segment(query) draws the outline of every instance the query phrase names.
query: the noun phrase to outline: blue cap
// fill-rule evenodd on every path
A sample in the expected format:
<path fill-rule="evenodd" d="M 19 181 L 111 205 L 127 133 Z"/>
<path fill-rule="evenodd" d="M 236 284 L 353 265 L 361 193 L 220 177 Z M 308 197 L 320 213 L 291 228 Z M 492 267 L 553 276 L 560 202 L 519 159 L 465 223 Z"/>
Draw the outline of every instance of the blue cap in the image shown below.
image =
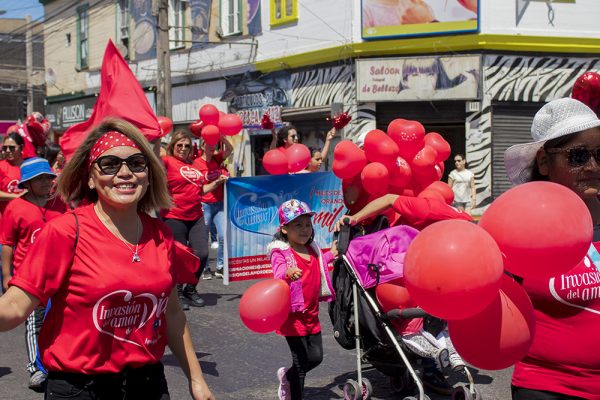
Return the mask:
<path fill-rule="evenodd" d="M 18 185 L 19 188 L 24 188 L 23 185 L 26 182 L 39 176 L 44 174 L 49 175 L 56 177 L 56 174 L 52 171 L 50 166 L 47 160 L 42 158 L 36 157 L 32 157 L 24 160 L 20 167 L 21 174 L 21 178 Z"/>

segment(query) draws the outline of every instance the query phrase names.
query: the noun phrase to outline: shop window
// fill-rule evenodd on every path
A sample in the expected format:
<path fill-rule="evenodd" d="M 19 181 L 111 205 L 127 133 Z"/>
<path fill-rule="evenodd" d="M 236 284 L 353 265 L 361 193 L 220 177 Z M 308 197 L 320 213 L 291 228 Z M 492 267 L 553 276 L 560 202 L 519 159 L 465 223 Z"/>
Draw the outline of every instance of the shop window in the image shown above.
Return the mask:
<path fill-rule="evenodd" d="M 220 30 L 219 34 L 222 36 L 229 36 L 239 34 L 242 32 L 242 22 L 241 11 L 242 9 L 241 0 L 220 0 Z"/>
<path fill-rule="evenodd" d="M 125 59 L 129 59 L 129 43 L 130 33 L 129 29 L 130 19 L 130 0 L 117 0 L 117 43 L 121 45 L 127 51 L 123 55 Z"/>
<path fill-rule="evenodd" d="M 185 14 L 185 6 L 188 1 L 182 0 L 169 0 L 168 20 L 169 24 L 169 45 L 170 49 L 174 49 L 184 47 Z"/>
<path fill-rule="evenodd" d="M 270 15 L 270 25 L 273 27 L 281 26 L 282 25 L 292 23 L 297 21 L 298 17 L 298 0 L 271 0 Z"/>
<path fill-rule="evenodd" d="M 77 8 L 77 66 L 79 70 L 86 69 L 89 67 L 89 20 L 88 5 L 86 4 Z"/>

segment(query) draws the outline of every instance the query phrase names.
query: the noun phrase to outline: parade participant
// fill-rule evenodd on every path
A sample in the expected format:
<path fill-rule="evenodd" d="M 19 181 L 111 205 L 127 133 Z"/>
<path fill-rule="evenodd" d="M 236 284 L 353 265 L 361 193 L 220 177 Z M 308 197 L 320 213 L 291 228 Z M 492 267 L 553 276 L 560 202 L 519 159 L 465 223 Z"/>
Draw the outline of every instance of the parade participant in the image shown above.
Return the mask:
<path fill-rule="evenodd" d="M 294 144 L 299 142 L 299 136 L 296 128 L 292 125 L 286 125 L 281 128 L 277 132 L 273 127 L 272 132 L 273 136 L 271 144 L 269 149 L 278 149 L 284 151 L 288 148 Z"/>
<path fill-rule="evenodd" d="M 46 223 L 52 219 L 63 214 L 66 210 L 65 204 L 56 197 L 50 198 L 51 191 L 53 182 L 56 176 L 52 171 L 48 162 L 41 158 L 34 157 L 24 161 L 21 166 L 21 179 L 19 183 L 19 187 L 27 190 L 26 194 L 10 202 L 4 211 L 0 233 L 0 244 L 2 244 L 2 269 L 4 290 L 8 289 L 8 283 L 14 274 L 16 274 L 34 240 Z M 29 388 L 36 391 L 43 391 L 43 383 L 46 379 L 46 374 L 36 366 L 37 338 L 42 325 L 44 313 L 44 307 L 37 307 L 29 316 L 26 321 L 25 337 L 29 363 L 26 368 L 30 375 Z"/>
<path fill-rule="evenodd" d="M 313 214 L 306 203 L 293 199 L 282 203 L 278 210 L 280 228 L 274 236 L 274 241 L 269 244 L 268 251 L 275 278 L 284 280 L 290 285 L 291 311 L 287 319 L 276 333 L 285 337 L 292 355 L 292 364 L 290 368 L 281 367 L 277 372 L 279 383 L 278 395 L 280 400 L 301 400 L 304 388 L 305 374 L 321 363 L 323 355 L 321 328 L 318 316 L 319 301 L 332 301 L 334 294 L 327 267 L 334 257 L 331 252 L 323 254 L 319 246 L 314 241 L 314 231 L 311 220 Z M 335 252 L 335 243 L 331 251 Z"/>
<path fill-rule="evenodd" d="M 559 282 L 581 282 L 577 290 L 597 292 L 598 284 L 594 278 L 581 280 L 581 276 L 597 274 L 600 244 L 600 201 L 597 196 L 600 190 L 600 121 L 592 110 L 576 99 L 564 98 L 551 101 L 542 107 L 535 116 L 531 128 L 533 142 L 515 145 L 505 151 L 505 164 L 508 177 L 512 183 L 517 184 L 532 181 L 548 181 L 560 184 L 574 191 L 588 206 L 594 225 L 594 242 L 590 248 L 587 257 L 570 271 L 549 279 L 523 279 L 522 285 L 531 298 L 535 311 L 535 335 L 527 356 L 515 366 L 512 382 L 512 395 L 515 400 L 548 399 L 600 399 L 600 353 L 590 350 L 590 342 L 600 329 L 599 300 L 597 295 L 589 298 L 569 299 L 569 288 Z"/>
<path fill-rule="evenodd" d="M 24 144 L 24 139 L 17 133 L 10 133 L 5 138 L 3 142 L 2 151 L 6 159 L 0 161 L 0 215 L 3 213 L 9 201 L 19 197 L 23 190 L 17 186 L 20 179 L 20 167 L 23 162 L 22 151 Z"/>
<path fill-rule="evenodd" d="M 204 180 L 204 188 L 201 199 L 207 231 L 213 223 L 216 228 L 218 245 L 215 276 L 221 278 L 223 277 L 224 259 L 223 260 L 224 248 L 225 223 L 224 205 L 223 201 L 224 197 L 224 184 L 227 180 L 229 176 L 227 169 L 223 168 L 222 164 L 229 156 L 233 150 L 233 146 L 224 136 L 221 140 L 222 146 L 222 150 L 216 151 L 214 146 L 207 145 L 204 141 L 201 145 L 202 154 L 196 159 L 194 163 L 200 171 Z M 204 270 L 204 277 L 210 279 L 211 275 L 210 267 Z"/>
<path fill-rule="evenodd" d="M 311 159 L 308 165 L 304 170 L 300 171 L 300 173 L 319 172 L 321 169 L 322 165 L 327 159 L 331 142 L 335 136 L 336 132 L 335 126 L 327 133 L 325 143 L 322 149 L 320 149 L 313 147 L 309 147 L 311 155 Z"/>
<path fill-rule="evenodd" d="M 448 184 L 452 189 L 454 193 L 454 199 L 453 206 L 463 211 L 465 210 L 469 210 L 475 207 L 476 197 L 475 179 L 473 173 L 466 168 L 466 160 L 463 154 L 456 154 L 454 157 L 454 161 L 456 168 L 450 172 L 448 179 Z"/>
<path fill-rule="evenodd" d="M 208 238 L 201 201 L 203 193 L 204 179 L 198 167 L 191 158 L 192 144 L 192 138 L 190 134 L 181 130 L 174 133 L 167 149 L 167 156 L 162 159 L 167 172 L 168 189 L 174 202 L 173 207 L 160 211 L 165 223 L 171 230 L 176 241 L 192 248 L 195 254 L 201 261 L 196 274 L 199 279 L 207 264 L 208 260 Z M 194 284 L 177 285 L 180 299 L 185 309 L 189 309 L 188 305 L 199 307 L 204 306 L 205 302 L 199 295 Z"/>
<path fill-rule="evenodd" d="M 6 292 L 0 299 L 0 332 L 15 328 L 40 304 L 46 304 L 51 297 L 52 305 L 46 317 L 39 338 L 39 346 L 43 363 L 49 372 L 45 399 L 170 399 L 161 359 L 168 344 L 188 379 L 190 393 L 195 400 L 215 399 L 205 382 L 195 353 L 185 315 L 180 308 L 174 284 L 174 244 L 171 232 L 160 220 L 149 217 L 147 211 L 171 207 L 165 174 L 160 162 L 139 130 L 126 121 L 109 118 L 92 130 L 67 164 L 58 180 L 58 192 L 65 202 L 78 202 L 86 198 L 90 203 L 49 222 L 39 235 Z"/>

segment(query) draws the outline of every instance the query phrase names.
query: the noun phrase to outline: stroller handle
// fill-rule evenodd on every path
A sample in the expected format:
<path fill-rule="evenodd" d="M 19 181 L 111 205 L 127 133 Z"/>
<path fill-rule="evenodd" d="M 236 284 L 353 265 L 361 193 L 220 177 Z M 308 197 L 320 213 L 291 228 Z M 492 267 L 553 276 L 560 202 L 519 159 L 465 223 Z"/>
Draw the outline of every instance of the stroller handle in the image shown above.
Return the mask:
<path fill-rule="evenodd" d="M 393 309 L 386 313 L 387 318 L 391 320 L 398 319 L 405 319 L 424 318 L 430 316 L 426 311 L 420 308 L 407 308 L 405 309 Z"/>
<path fill-rule="evenodd" d="M 349 223 L 348 220 L 344 220 L 342 226 L 341 224 L 340 230 L 337 234 L 337 249 L 339 255 L 344 255 L 347 250 L 349 245 L 352 227 Z"/>

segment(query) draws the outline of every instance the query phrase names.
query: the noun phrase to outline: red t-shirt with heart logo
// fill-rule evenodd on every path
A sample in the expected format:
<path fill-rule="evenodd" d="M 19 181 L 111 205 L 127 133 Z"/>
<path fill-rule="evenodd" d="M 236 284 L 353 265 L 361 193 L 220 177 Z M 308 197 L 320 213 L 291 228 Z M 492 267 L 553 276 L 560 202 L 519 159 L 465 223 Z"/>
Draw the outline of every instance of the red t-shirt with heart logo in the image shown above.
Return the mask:
<path fill-rule="evenodd" d="M 600 332 L 600 265 L 595 265 L 591 258 L 592 252 L 588 252 L 588 256 L 578 265 L 567 273 L 549 279 L 539 280 L 525 279 L 523 286 L 529 295 L 535 308 L 536 329 L 533 343 L 526 358 L 516 364 L 513 376 L 513 385 L 535 390 L 549 391 L 587 399 L 600 400 L 600 352 L 596 348 L 597 338 Z M 600 250 L 600 242 L 594 242 L 594 247 Z"/>
<path fill-rule="evenodd" d="M 63 214 L 66 210 L 65 204 L 58 198 L 54 198 L 47 201 L 43 208 L 32 203 L 21 197 L 10 201 L 4 212 L 2 219 L 2 225 L 0 229 L 0 244 L 15 247 L 12 263 L 13 265 L 13 275 L 16 275 L 29 249 L 42 229 L 48 221 Z"/>
<path fill-rule="evenodd" d="M 222 167 L 223 160 L 222 153 L 220 154 L 215 154 L 212 158 L 210 162 L 208 162 L 201 157 L 199 157 L 194 160 L 194 164 L 198 167 L 202 174 L 206 183 L 210 183 L 216 180 L 222 175 L 229 175 L 226 169 Z M 224 186 L 221 185 L 211 192 L 206 193 L 202 195 L 201 200 L 204 203 L 213 203 L 223 201 L 224 195 Z"/>
<path fill-rule="evenodd" d="M 12 165 L 12 164 L 5 160 L 0 160 L 0 191 L 11 193 L 21 193 L 25 190 L 20 188 L 19 189 L 18 185 L 21 175 L 19 166 Z M 2 213 L 3 213 L 9 202 L 7 201 L 0 201 L 0 217 Z"/>
<path fill-rule="evenodd" d="M 187 163 L 175 157 L 169 156 L 162 158 L 167 172 L 168 188 L 173 200 L 174 205 L 171 209 L 161 211 L 162 218 L 169 218 L 187 221 L 195 221 L 203 216 L 203 212 L 201 202 L 202 187 L 205 182 L 202 174 L 195 163 Z"/>
<path fill-rule="evenodd" d="M 38 342 L 43 364 L 48 370 L 92 374 L 119 372 L 129 366 L 134 368 L 160 361 L 167 343 L 165 314 L 168 299 L 174 286 L 172 258 L 174 254 L 172 233 L 162 222 L 140 213 L 143 229 L 138 249 L 140 262 L 132 262 L 133 251 L 123 242 L 111 233 L 99 219 L 91 204 L 75 210 L 79 222 L 79 238 L 74 252 L 76 225 L 74 216 L 69 213 L 54 219 L 42 230 L 25 259 L 18 274 L 8 283 L 19 287 L 45 303 L 51 298 L 52 305 L 45 319 Z"/>

